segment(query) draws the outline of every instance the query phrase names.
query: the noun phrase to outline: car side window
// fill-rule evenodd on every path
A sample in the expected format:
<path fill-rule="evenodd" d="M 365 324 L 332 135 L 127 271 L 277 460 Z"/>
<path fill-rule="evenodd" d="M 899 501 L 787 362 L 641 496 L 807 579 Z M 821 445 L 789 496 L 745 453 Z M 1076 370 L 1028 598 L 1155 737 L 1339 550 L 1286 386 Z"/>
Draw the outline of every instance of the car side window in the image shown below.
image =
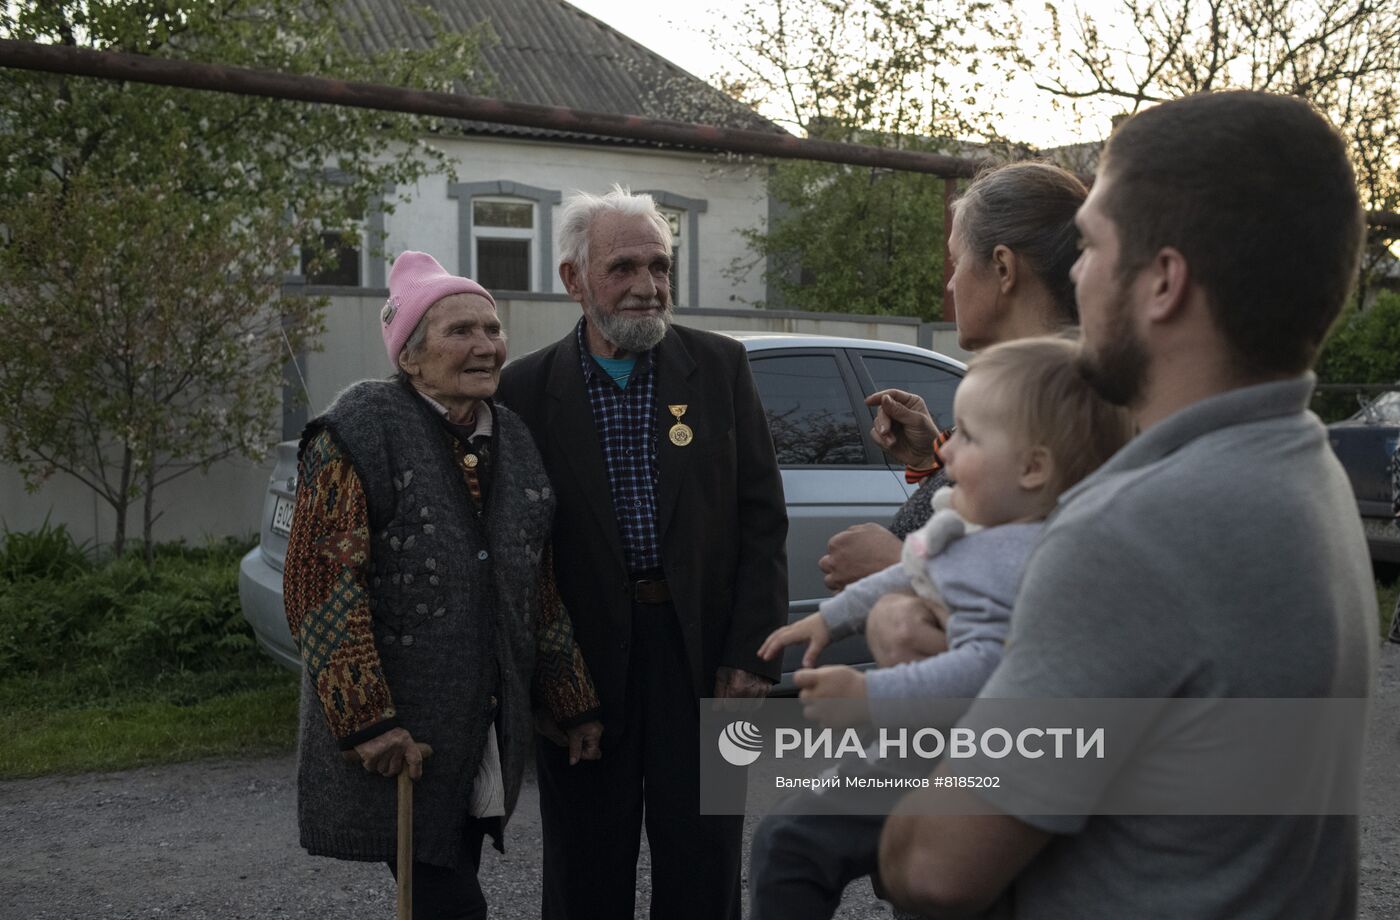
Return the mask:
<path fill-rule="evenodd" d="M 774 441 L 779 464 L 783 466 L 806 465 L 863 465 L 867 459 L 861 433 L 845 383 L 834 356 L 830 354 L 805 354 L 768 357 L 751 355 L 752 372 Z"/>
<path fill-rule="evenodd" d="M 895 356 L 872 355 L 867 353 L 862 358 L 876 390 L 895 388 L 917 394 L 923 398 L 935 421 L 942 430 L 953 425 L 953 395 L 962 378 L 952 371 L 933 364 L 914 359 Z"/>

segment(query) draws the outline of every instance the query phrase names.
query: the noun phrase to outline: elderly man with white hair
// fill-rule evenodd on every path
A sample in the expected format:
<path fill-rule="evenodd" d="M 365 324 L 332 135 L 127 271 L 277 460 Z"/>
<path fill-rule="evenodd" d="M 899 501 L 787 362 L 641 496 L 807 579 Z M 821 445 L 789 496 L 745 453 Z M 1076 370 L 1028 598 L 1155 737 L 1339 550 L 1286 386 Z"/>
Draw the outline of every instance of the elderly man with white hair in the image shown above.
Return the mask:
<path fill-rule="evenodd" d="M 560 593 L 573 618 L 577 639 L 598 687 L 605 728 L 602 759 L 570 769 L 561 748 L 537 747 L 545 853 L 545 918 L 633 918 L 641 826 L 644 819 L 652 855 L 651 917 L 720 920 L 740 917 L 741 817 L 699 814 L 699 699 L 763 696 L 779 672 L 756 654 L 766 634 L 786 621 L 786 510 L 774 449 L 743 347 L 733 339 L 672 324 L 670 297 L 671 233 L 651 198 L 616 188 L 604 196 L 581 194 L 566 201 L 561 217 L 559 274 L 568 293 L 583 309 L 578 325 L 561 340 L 504 369 L 500 400 L 525 418 L 559 497 L 553 543 Z"/>

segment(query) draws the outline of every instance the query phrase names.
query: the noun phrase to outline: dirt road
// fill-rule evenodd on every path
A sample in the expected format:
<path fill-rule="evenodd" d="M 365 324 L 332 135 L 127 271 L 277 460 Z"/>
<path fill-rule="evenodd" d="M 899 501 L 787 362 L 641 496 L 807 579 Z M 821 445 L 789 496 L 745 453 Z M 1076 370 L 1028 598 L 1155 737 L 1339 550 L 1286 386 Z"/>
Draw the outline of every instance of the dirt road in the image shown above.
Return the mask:
<path fill-rule="evenodd" d="M 9 920 L 145 920 L 150 917 L 189 920 L 275 920 L 301 918 L 358 920 L 393 917 L 394 889 L 386 866 L 309 857 L 296 845 L 294 759 L 289 756 L 237 762 L 201 762 L 123 772 L 0 783 L 0 825 L 5 843 L 0 853 L 0 919 Z M 530 777 L 509 828 L 506 855 L 486 847 L 481 874 L 493 920 L 533 920 L 539 916 L 540 840 L 537 791 Z M 840 917 L 850 920 L 890 916 L 863 883 L 853 887 Z M 638 904 L 645 905 L 650 893 L 645 847 L 639 872 Z"/>
<path fill-rule="evenodd" d="M 393 889 L 386 867 L 307 857 L 296 844 L 293 758 L 289 756 L 236 762 L 202 762 L 124 772 L 0 782 L 0 919 L 12 920 L 127 920 L 176 917 L 191 920 L 271 920 L 301 918 L 360 920 L 393 917 Z M 1363 819 L 1361 917 L 1382 920 L 1400 916 L 1400 793 L 1400 741 L 1400 645 L 1383 647 L 1373 750 L 1366 767 L 1377 815 Z M 532 781 L 527 783 L 509 833 L 507 855 L 486 850 L 481 877 L 496 920 L 533 920 L 539 913 L 540 838 L 537 795 Z M 846 920 L 889 917 L 863 882 L 850 889 L 840 916 Z M 645 849 L 639 873 L 639 905 L 649 898 Z"/>

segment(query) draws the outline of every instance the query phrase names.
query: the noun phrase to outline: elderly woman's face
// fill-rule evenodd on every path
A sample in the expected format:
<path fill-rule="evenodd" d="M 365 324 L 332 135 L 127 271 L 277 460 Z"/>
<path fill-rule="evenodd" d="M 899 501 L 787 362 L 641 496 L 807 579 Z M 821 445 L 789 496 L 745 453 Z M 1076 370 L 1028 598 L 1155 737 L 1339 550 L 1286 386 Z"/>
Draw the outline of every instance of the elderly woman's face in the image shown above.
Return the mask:
<path fill-rule="evenodd" d="M 433 305 L 424 317 L 428 332 L 422 349 L 412 356 L 406 354 L 400 357 L 400 366 L 411 377 L 416 388 L 449 408 L 465 408 L 495 394 L 507 352 L 505 336 L 494 305 L 477 294 L 456 294 L 444 298 Z"/>

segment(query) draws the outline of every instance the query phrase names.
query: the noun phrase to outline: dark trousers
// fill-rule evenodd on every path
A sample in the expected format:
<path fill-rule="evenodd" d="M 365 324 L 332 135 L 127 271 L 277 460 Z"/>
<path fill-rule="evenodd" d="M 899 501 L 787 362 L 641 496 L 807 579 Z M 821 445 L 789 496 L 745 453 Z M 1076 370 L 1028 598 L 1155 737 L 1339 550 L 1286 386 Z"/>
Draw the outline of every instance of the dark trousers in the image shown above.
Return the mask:
<path fill-rule="evenodd" d="M 832 917 L 839 907 L 844 890 L 851 882 L 868 875 L 878 897 L 885 896 L 878 878 L 879 839 L 886 819 L 906 793 L 893 788 L 855 795 L 850 792 L 803 791 L 785 799 L 758 825 L 751 846 L 749 874 L 750 920 L 818 920 Z M 842 764 L 837 776 L 844 778 L 852 776 L 897 778 L 923 775 L 928 769 L 926 762 L 887 760 L 871 763 L 862 759 Z M 907 916 L 896 910 L 894 917 Z"/>
<path fill-rule="evenodd" d="M 634 606 L 627 694 L 627 723 L 620 737 L 602 736 L 602 759 L 569 766 L 566 750 L 542 739 L 536 744 L 544 847 L 544 920 L 633 920 L 637 863 L 643 819 L 651 851 L 652 879 L 651 917 L 655 920 L 737 920 L 740 916 L 740 878 L 742 815 L 699 815 L 699 769 L 698 708 L 675 611 L 670 604 Z"/>
<path fill-rule="evenodd" d="M 813 793 L 803 793 L 786 801 L 786 809 L 776 810 L 761 821 L 752 840 L 749 875 L 750 920 L 820 920 L 834 916 L 847 885 L 862 876 L 873 875 L 878 867 L 878 848 L 885 815 L 835 814 L 794 814 L 790 811 L 809 811 L 818 800 Z"/>
<path fill-rule="evenodd" d="M 417 861 L 413 862 L 413 920 L 484 920 L 487 916 L 487 905 L 478 880 L 483 838 L 491 829 L 499 826 L 499 819 L 481 819 L 469 818 L 464 833 L 465 840 L 462 860 L 454 870 Z M 391 861 L 390 870 L 397 881 L 397 865 Z"/>

